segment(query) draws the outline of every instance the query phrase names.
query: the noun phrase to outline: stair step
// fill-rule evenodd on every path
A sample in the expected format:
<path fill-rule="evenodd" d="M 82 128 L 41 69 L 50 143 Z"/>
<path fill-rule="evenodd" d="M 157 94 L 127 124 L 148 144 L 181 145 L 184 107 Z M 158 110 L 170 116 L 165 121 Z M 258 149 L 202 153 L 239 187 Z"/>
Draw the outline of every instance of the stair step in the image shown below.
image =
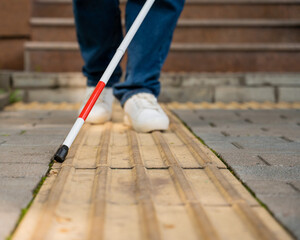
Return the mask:
<path fill-rule="evenodd" d="M 300 44 L 172 44 L 171 50 L 162 71 L 171 72 L 300 72 Z M 25 44 L 25 70 L 29 71 L 50 72 L 75 72 L 81 70 L 83 62 L 80 55 L 77 43 L 72 43 L 60 42 L 56 43 L 50 42 L 29 42 Z"/>
<path fill-rule="evenodd" d="M 181 43 L 236 43 L 249 42 L 253 43 L 270 42 L 300 42 L 300 20 L 271 20 L 259 19 L 230 20 L 226 19 L 220 20 L 199 20 L 183 19 L 178 21 L 178 24 L 174 34 L 173 41 Z M 33 41 L 64 41 L 68 42 L 72 41 L 76 41 L 76 36 L 73 18 L 32 18 L 30 22 L 32 26 L 32 37 Z"/>
<path fill-rule="evenodd" d="M 300 4 L 300 0 L 191 0 L 187 0 L 183 11 L 180 18 L 194 18 L 198 19 L 231 18 L 282 18 L 284 19 L 299 18 Z M 71 0 L 35 0 L 33 6 L 33 16 L 38 17 L 73 17 L 72 2 Z M 121 1 L 120 8 L 124 13 L 125 2 L 127 1 Z"/>

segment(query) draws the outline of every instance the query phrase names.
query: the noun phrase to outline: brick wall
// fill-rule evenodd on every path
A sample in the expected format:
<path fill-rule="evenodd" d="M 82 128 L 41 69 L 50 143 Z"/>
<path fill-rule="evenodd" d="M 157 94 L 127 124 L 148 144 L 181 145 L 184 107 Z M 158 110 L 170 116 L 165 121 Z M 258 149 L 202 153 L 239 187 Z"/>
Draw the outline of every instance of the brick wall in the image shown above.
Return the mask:
<path fill-rule="evenodd" d="M 31 13 L 31 0 L 0 0 L 0 70 L 5 69 L 18 70 L 22 70 L 24 65 L 23 60 L 23 48 L 24 42 L 30 38 L 30 28 L 29 21 Z"/>

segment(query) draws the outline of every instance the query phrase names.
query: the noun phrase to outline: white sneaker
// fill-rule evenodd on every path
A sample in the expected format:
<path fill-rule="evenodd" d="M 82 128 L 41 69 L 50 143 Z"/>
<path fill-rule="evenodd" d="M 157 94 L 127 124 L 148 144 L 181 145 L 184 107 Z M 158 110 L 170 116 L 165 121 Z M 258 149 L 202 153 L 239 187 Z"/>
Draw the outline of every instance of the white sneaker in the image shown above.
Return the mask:
<path fill-rule="evenodd" d="M 124 108 L 125 113 L 124 120 L 125 124 L 132 126 L 136 131 L 141 132 L 150 132 L 156 130 L 167 130 L 169 125 L 169 120 L 167 116 L 158 103 L 156 98 L 152 94 L 146 93 L 140 93 L 135 95 L 134 95 L 128 99 L 125 103 Z"/>
<path fill-rule="evenodd" d="M 105 87 L 99 97 L 91 111 L 86 121 L 87 122 L 95 124 L 101 124 L 111 120 L 112 114 L 112 104 L 114 100 L 113 91 L 113 90 L 114 89 Z M 84 103 L 85 104 L 89 98 L 92 92 L 94 91 L 95 87 L 87 87 L 86 89 L 86 93 Z M 83 104 L 79 112 L 83 109 L 84 105 Z"/>

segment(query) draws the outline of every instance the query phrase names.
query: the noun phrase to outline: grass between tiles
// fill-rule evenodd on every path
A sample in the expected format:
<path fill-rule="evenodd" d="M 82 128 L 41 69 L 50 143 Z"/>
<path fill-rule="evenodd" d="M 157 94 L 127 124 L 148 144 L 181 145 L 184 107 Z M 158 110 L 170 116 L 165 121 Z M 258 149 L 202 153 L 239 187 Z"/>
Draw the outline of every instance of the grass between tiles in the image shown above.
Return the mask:
<path fill-rule="evenodd" d="M 221 155 L 207 145 L 204 140 L 197 136 L 187 124 L 187 123 L 182 120 L 173 110 L 172 112 L 177 118 L 193 135 L 204 145 L 208 148 L 224 163 L 226 167 L 231 173 L 247 190 L 256 200 L 270 215 L 274 217 L 277 221 L 291 236 L 295 237 L 292 232 L 279 221 L 265 203 L 261 201 L 251 189 L 243 182 L 241 180 L 238 176 L 234 171 L 227 163 L 222 157 Z"/>
<path fill-rule="evenodd" d="M 49 167 L 46 174 L 41 179 L 35 188 L 33 189 L 32 194 L 32 198 L 30 202 L 29 202 L 25 208 L 21 209 L 21 214 L 20 212 L 19 218 L 15 226 L 10 235 L 6 237 L 6 240 L 12 240 L 13 236 L 13 235 L 21 222 L 24 218 L 31 206 L 34 200 L 42 186 L 51 170 L 54 163 L 54 162 L 52 159 L 50 163 L 49 162 Z"/>

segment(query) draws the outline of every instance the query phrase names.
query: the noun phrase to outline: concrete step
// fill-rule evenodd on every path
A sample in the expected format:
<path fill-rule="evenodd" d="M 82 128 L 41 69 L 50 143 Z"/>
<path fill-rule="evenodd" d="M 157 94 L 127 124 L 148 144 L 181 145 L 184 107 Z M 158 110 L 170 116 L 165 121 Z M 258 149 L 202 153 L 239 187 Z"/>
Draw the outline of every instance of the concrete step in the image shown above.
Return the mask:
<path fill-rule="evenodd" d="M 300 60 L 300 44 L 207 44 L 179 44 L 174 43 L 171 47 L 171 50 L 163 68 L 164 71 L 180 72 L 184 71 L 189 72 L 299 72 L 300 68 L 299 64 Z M 81 71 L 83 62 L 80 55 L 78 46 L 76 42 L 27 42 L 25 45 L 25 71 L 56 72 Z M 127 60 L 125 56 L 123 63 Z"/>
<path fill-rule="evenodd" d="M 300 42 L 300 20 L 256 20 L 252 19 L 236 20 L 200 20 L 184 19 L 179 21 L 174 34 L 173 42 L 186 43 L 230 43 L 255 42 L 259 43 L 266 42 Z M 32 41 L 64 41 L 68 42 L 72 41 L 76 41 L 76 36 L 73 18 L 32 18 L 30 22 L 32 26 Z"/>
<path fill-rule="evenodd" d="M 239 19 L 242 18 L 260 18 L 297 19 L 299 18 L 300 4 L 300 0 L 210 0 L 187 0 L 185 7 L 181 15 L 181 18 L 203 19 L 228 18 L 230 19 L 235 18 Z M 35 0 L 33 7 L 33 17 L 73 17 L 72 4 L 72 0 Z M 125 1 L 121 1 L 120 7 L 124 14 Z"/>
<path fill-rule="evenodd" d="M 179 102 L 213 102 L 218 101 L 225 102 L 236 101 L 240 102 L 255 101 L 262 102 L 266 101 L 274 103 L 278 101 L 283 102 L 300 102 L 300 81 L 299 83 L 300 73 L 247 73 L 228 73 L 224 72 L 220 73 L 192 73 L 188 72 L 184 73 L 163 72 L 160 76 L 161 88 L 159 101 L 164 102 L 176 101 Z M 80 102 L 85 94 L 86 79 L 81 72 L 73 73 L 68 72 L 64 73 L 21 72 L 11 72 L 9 76 L 12 89 L 18 89 L 23 101 L 28 102 L 36 101 L 43 102 Z"/>
<path fill-rule="evenodd" d="M 4 109 L 3 108 L 9 104 L 9 93 L 0 91 L 0 111 Z"/>

